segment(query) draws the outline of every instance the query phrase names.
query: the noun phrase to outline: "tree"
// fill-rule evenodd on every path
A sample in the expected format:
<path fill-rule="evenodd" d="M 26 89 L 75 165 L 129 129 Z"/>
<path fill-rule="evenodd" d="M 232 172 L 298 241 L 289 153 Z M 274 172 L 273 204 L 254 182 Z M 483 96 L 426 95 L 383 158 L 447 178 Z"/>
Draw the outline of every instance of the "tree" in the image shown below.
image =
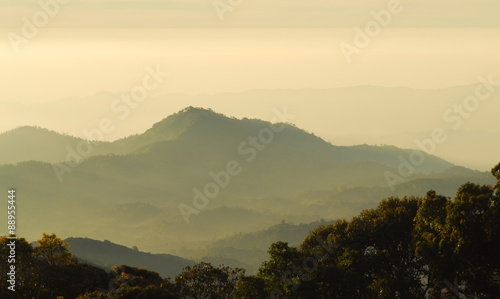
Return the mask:
<path fill-rule="evenodd" d="M 175 299 L 180 298 L 176 295 L 174 287 L 168 279 L 165 280 L 156 272 L 144 269 L 123 265 L 121 266 L 113 266 L 110 274 L 111 280 L 108 286 L 110 291 L 98 291 L 88 292 L 78 298 L 82 299 L 110 298 L 129 299 Z"/>
<path fill-rule="evenodd" d="M 236 284 L 245 271 L 243 269 L 226 267 L 221 266 L 217 268 L 213 267 L 210 263 L 201 262 L 193 266 L 189 266 L 184 268 L 182 273 L 175 277 L 175 281 L 179 294 L 182 298 L 199 299 L 231 298 L 231 294 L 236 288 Z"/>
<path fill-rule="evenodd" d="M 437 195 L 435 191 L 429 191 L 425 197 L 419 201 L 419 206 L 415 220 L 415 228 L 414 232 L 415 246 L 415 255 L 423 261 L 427 266 L 423 272 L 427 280 L 424 294 L 432 298 L 441 297 L 441 290 L 445 287 L 445 281 L 455 270 L 451 259 L 452 253 L 452 248 L 447 237 L 448 232 L 446 223 L 447 215 L 447 210 L 450 202 L 446 197 Z"/>
<path fill-rule="evenodd" d="M 111 268 L 111 272 L 114 277 L 113 280 L 113 288 L 117 289 L 125 286 L 134 287 L 161 286 L 163 280 L 159 274 L 159 273 L 145 269 L 144 269 L 123 265 L 119 266 L 114 266 Z"/>
<path fill-rule="evenodd" d="M 34 270 L 35 265 L 33 257 L 33 247 L 23 238 L 18 238 L 15 242 L 15 261 L 9 258 L 12 244 L 13 240 L 6 238 L 9 236 L 0 237 L 0 256 L 2 257 L 0 261 L 0 270 L 3 275 L 6 275 L 10 270 L 10 266 L 15 265 L 16 281 L 15 293 L 7 289 L 8 285 L 7 279 L 2 279 L 0 282 L 0 298 L 10 298 L 14 293 L 20 298 L 29 298 L 36 297 L 37 291 L 36 281 L 37 276 Z M 10 259 L 13 263 L 9 263 Z"/>
<path fill-rule="evenodd" d="M 109 275 L 105 270 L 83 263 L 75 263 L 75 264 L 52 266 L 49 265 L 47 270 L 42 272 L 46 275 L 39 280 L 44 287 L 44 298 L 54 298 L 58 296 L 65 298 L 76 298 L 80 295 L 97 290 L 107 288 L 109 279 Z"/>
<path fill-rule="evenodd" d="M 2 280 L 0 283 L 0 298 L 55 298 L 59 296 L 67 298 L 75 298 L 81 294 L 94 291 L 102 288 L 106 288 L 108 280 L 108 274 L 102 269 L 78 262 L 67 250 L 67 244 L 54 235 L 48 235 L 44 234 L 41 240 L 38 241 L 38 247 L 34 248 L 23 238 L 18 238 L 15 242 L 15 257 L 16 289 L 15 293 L 7 290 L 6 281 Z M 1 236 L 0 241 L 0 255 L 3 257 L 9 257 L 11 248 L 9 246 L 13 241 Z M 0 262 L 0 270 L 8 274 L 7 267 L 10 267 L 7 259 L 2 259 Z"/>
<path fill-rule="evenodd" d="M 75 298 L 82 294 L 94 291 L 98 289 L 106 288 L 109 277 L 107 273 L 102 269 L 89 265 L 83 263 L 79 263 L 69 250 L 70 245 L 58 237 L 54 234 L 49 235 L 43 232 L 42 238 L 37 241 L 37 245 L 33 250 L 33 256 L 35 263 L 33 273 L 36 277 L 36 284 L 38 287 L 38 293 L 36 298 L 54 298 L 59 296 L 66 298 Z"/>
<path fill-rule="evenodd" d="M 455 268 L 454 277 L 447 278 L 451 281 L 455 280 L 464 287 L 464 291 L 467 295 L 493 298 L 496 294 L 500 294 L 500 257 L 498 253 L 500 249 L 500 199 L 491 186 L 468 183 L 460 187 L 455 198 L 448 207 L 446 223 L 448 239 L 453 249 L 452 256 Z"/>
<path fill-rule="evenodd" d="M 42 239 L 37 241 L 38 246 L 34 248 L 34 253 L 35 257 L 51 266 L 60 265 L 67 265 L 74 264 L 77 262 L 76 258 L 72 256 L 71 252 L 69 250 L 70 244 L 64 242 L 58 237 L 54 234 L 49 235 L 45 233 L 43 233 Z"/>
<path fill-rule="evenodd" d="M 500 192 L 500 163 L 498 163 L 491 171 L 493 176 L 497 179 L 497 184 L 496 182 L 495 188 L 497 191 L 497 193 Z"/>
<path fill-rule="evenodd" d="M 290 247 L 287 242 L 277 242 L 272 244 L 268 252 L 270 256 L 269 262 L 264 262 L 258 272 L 258 276 L 266 280 L 266 289 L 270 294 L 271 297 L 290 296 L 294 290 L 296 290 L 301 281 L 301 277 L 305 277 L 306 275 L 301 267 L 302 261 L 306 258 L 301 251 L 294 247 Z"/>
<path fill-rule="evenodd" d="M 242 299 L 266 298 L 268 298 L 268 294 L 265 290 L 265 285 L 266 287 L 265 281 L 263 278 L 255 276 L 242 276 L 238 281 L 233 295 L 235 298 Z"/>

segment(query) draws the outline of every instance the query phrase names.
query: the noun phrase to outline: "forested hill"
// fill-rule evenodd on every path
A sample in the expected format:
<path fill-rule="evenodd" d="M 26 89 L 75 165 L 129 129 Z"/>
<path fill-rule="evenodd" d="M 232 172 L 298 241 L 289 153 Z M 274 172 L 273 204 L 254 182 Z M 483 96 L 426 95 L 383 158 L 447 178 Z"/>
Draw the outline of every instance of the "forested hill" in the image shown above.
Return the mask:
<path fill-rule="evenodd" d="M 278 111 L 274 123 L 255 119 L 235 119 L 206 109 L 189 107 L 162 120 L 143 133 L 111 142 L 95 142 L 91 143 L 42 129 L 22 128 L 0 135 L 0 149 L 17 155 L 6 155 L 4 159 L 31 160 L 0 166 L 0 180 L 7 186 L 15 186 L 23 197 L 19 204 L 25 218 L 22 234 L 31 239 L 36 239 L 42 231 L 60 232 L 65 236 L 83 236 L 100 240 L 106 239 L 130 247 L 140 243 L 143 250 L 159 253 L 167 251 L 180 256 L 183 247 L 198 248 L 209 242 L 239 233 L 247 233 L 265 229 L 284 220 L 296 223 L 309 223 L 322 219 L 337 219 L 353 216 L 363 209 L 376 206 L 381 199 L 391 195 L 424 195 L 430 188 L 449 197 L 465 181 L 481 183 L 492 183 L 491 176 L 485 173 L 457 167 L 435 156 L 389 146 L 336 146 L 286 122 L 287 109 Z M 206 207 L 199 209 L 193 203 L 196 192 L 217 191 Z M 234 168 L 229 183 L 221 182 L 220 178 L 230 165 Z M 47 153 L 42 154 L 30 139 L 47 146 Z M 418 155 L 423 162 L 413 166 L 409 163 Z M 186 207 L 191 208 L 191 214 L 186 216 Z"/>

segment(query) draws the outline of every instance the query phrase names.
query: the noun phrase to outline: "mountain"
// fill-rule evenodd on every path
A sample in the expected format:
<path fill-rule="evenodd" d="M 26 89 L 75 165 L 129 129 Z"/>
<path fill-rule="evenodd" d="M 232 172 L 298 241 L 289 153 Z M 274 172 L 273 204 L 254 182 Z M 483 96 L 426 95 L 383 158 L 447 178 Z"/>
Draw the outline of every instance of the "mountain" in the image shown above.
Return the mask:
<path fill-rule="evenodd" d="M 42 232 L 54 232 L 64 237 L 81 235 L 95 239 L 109 239 L 129 247 L 140 244 L 143 249 L 153 252 L 168 252 L 185 257 L 190 248 L 201 248 L 217 240 L 239 233 L 249 233 L 268 228 L 285 220 L 300 223 L 307 223 L 319 220 L 349 218 L 363 209 L 373 207 L 383 198 L 400 194 L 422 196 L 430 189 L 451 197 L 458 186 L 464 182 L 493 183 L 490 174 L 457 167 L 442 159 L 421 152 L 417 153 L 423 160 L 420 166 L 414 166 L 411 174 L 401 173 L 416 152 L 389 146 L 336 146 L 291 124 L 268 122 L 256 119 L 226 117 L 211 110 L 189 107 L 160 121 L 144 132 L 111 142 L 88 143 L 91 147 L 78 163 L 66 160 L 68 147 L 76 153 L 84 141 L 37 129 L 31 131 L 39 137 L 39 143 L 45 144 L 44 135 L 52 136 L 50 141 L 64 150 L 53 152 L 60 157 L 58 163 L 51 163 L 55 157 L 43 156 L 39 162 L 33 160 L 37 147 L 29 148 L 24 157 L 29 161 L 0 166 L 0 180 L 5 188 L 14 187 L 18 189 L 19 229 L 19 234 L 33 239 Z M 388 187 L 387 172 L 399 177 L 392 189 Z M 29 142 L 21 137 L 10 142 L 21 145 Z"/>
<path fill-rule="evenodd" d="M 302 89 L 250 90 L 246 92 L 190 95 L 182 94 L 167 94 L 149 97 L 147 101 L 141 102 L 138 108 L 130 111 L 130 115 L 125 119 L 121 119 L 119 114 L 113 112 L 112 105 L 121 94 L 102 92 L 84 97 L 73 97 L 45 103 L 27 104 L 0 102 L 0 132 L 26 125 L 39 126 L 59 132 L 65 132 L 80 138 L 89 138 L 85 132 L 98 128 L 102 119 L 110 119 L 115 125 L 114 130 L 103 135 L 104 141 L 111 141 L 142 133 L 171 114 L 189 105 L 206 107 L 222 113 L 240 118 L 251 117 L 262 119 L 270 119 L 274 108 L 287 106 L 288 111 L 298 116 L 293 122 L 299 127 L 313 132 L 337 145 L 370 144 L 388 144 L 404 148 L 415 148 L 415 139 L 429 138 L 432 131 L 437 128 L 445 130 L 449 138 L 437 148 L 435 154 L 458 165 L 485 171 L 497 162 L 499 145 L 494 138 L 498 135 L 497 116 L 495 112 L 500 108 L 499 93 L 494 93 L 488 101 L 481 102 L 481 108 L 474 112 L 459 128 L 451 127 L 454 123 L 444 118 L 444 113 L 454 109 L 456 104 L 461 104 L 467 96 L 475 93 L 476 84 L 428 90 L 401 87 L 359 86 L 325 89 Z M 362 137 L 347 140 L 338 135 L 356 136 L 363 135 Z M 467 157 L 482 152 L 471 160 Z M 496 134 L 484 134 L 484 129 Z M 375 140 L 368 136 L 376 136 Z M 450 116 L 457 117 L 453 112 Z"/>
<path fill-rule="evenodd" d="M 37 127 L 23 126 L 0 134 L 0 165 L 11 163 L 15 163 L 32 160 L 48 162 L 55 162 L 64 160 L 67 153 L 66 147 L 76 148 L 79 142 L 83 142 L 83 139 L 77 138 L 72 136 L 60 134 L 49 130 Z"/>
<path fill-rule="evenodd" d="M 187 266 L 193 266 L 195 262 L 171 255 L 167 254 L 154 254 L 143 252 L 110 242 L 106 240 L 102 241 L 93 240 L 88 238 L 67 238 L 64 241 L 70 244 L 70 252 L 79 259 L 101 267 L 109 269 L 114 266 L 126 265 L 139 268 L 146 268 L 152 271 L 158 272 L 163 278 L 174 277 L 181 273 L 183 268 Z"/>
<path fill-rule="evenodd" d="M 473 169 L 489 169 L 493 165 L 499 161 L 500 143 L 500 132 L 490 132 L 482 130 L 470 131 L 448 129 L 445 133 L 448 136 L 445 142 L 435 148 L 434 154 L 441 157 L 446 157 L 446 160 L 456 165 L 466 166 Z M 374 145 L 379 144 L 390 144 L 402 148 L 417 148 L 415 141 L 429 139 L 429 132 L 422 131 L 418 132 L 403 132 L 375 137 L 366 135 L 336 136 L 330 139 L 332 143 L 339 145 L 351 145 L 365 143 Z M 474 160 L 469 158 L 474 156 Z"/>
<path fill-rule="evenodd" d="M 66 132 L 72 135 L 85 138 L 81 131 L 97 127 L 102 118 L 111 118 L 117 125 L 115 131 L 107 135 L 108 141 L 129 136 L 146 130 L 169 115 L 189 105 L 209 107 L 217 111 L 242 118 L 250 115 L 262 119 L 268 119 L 269 113 L 273 108 L 287 106 L 291 112 L 301 112 L 301 128 L 306 123 L 316 124 L 307 129 L 327 138 L 335 135 L 340 127 L 345 135 L 352 132 L 368 134 L 379 132 L 386 134 L 397 132 L 428 129 L 427 124 L 432 128 L 435 124 L 427 121 L 424 125 L 421 121 L 423 115 L 432 120 L 441 120 L 443 112 L 458 100 L 463 100 L 464 96 L 474 93 L 476 84 L 428 90 L 400 87 L 358 86 L 324 89 L 257 89 L 244 92 L 188 95 L 184 94 L 166 94 L 150 98 L 140 104 L 140 113 L 136 109 L 125 121 L 121 121 L 111 110 L 112 103 L 122 95 L 118 93 L 101 92 L 83 97 L 72 97 L 51 102 L 27 104 L 0 102 L 0 132 L 29 124 Z M 485 125 L 494 125 L 494 109 L 486 109 Z M 358 121 L 363 119 L 372 125 L 369 127 L 355 126 Z M 332 130 L 317 120 L 327 122 Z M 387 124 L 394 130 L 387 130 Z M 475 128 L 470 123 L 470 130 Z M 390 107 L 396 109 L 380 109 Z"/>

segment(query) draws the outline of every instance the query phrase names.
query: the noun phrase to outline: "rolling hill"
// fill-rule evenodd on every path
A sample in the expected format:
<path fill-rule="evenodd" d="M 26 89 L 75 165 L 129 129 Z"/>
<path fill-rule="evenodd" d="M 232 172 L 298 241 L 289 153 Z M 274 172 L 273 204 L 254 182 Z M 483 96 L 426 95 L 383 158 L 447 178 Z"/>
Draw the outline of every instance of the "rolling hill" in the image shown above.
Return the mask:
<path fill-rule="evenodd" d="M 463 182 L 492 183 L 490 174 L 458 167 L 440 158 L 423 153 L 424 161 L 411 175 L 403 177 L 394 190 L 389 189 L 385 175 L 388 171 L 398 175 L 402 158 L 408 158 L 413 151 L 389 146 L 336 146 L 291 124 L 272 123 L 256 119 L 236 119 L 205 109 L 189 107 L 162 120 L 143 133 L 110 142 L 91 143 L 93 150 L 78 163 L 66 160 L 67 155 L 64 151 L 85 141 L 41 129 L 23 128 L 0 136 L 0 142 L 9 138 L 10 148 L 6 155 L 10 157 L 22 147 L 28 145 L 22 155 L 17 157 L 26 161 L 0 166 L 0 180 L 6 187 L 17 187 L 19 199 L 19 233 L 32 239 L 42 232 L 54 232 L 64 237 L 80 235 L 96 239 L 106 239 L 128 246 L 139 244 L 146 250 L 154 252 L 171 252 L 181 256 L 184 248 L 197 248 L 237 233 L 248 233 L 268 228 L 284 220 L 305 223 L 326 219 L 349 218 L 363 209 L 372 207 L 385 197 L 401 194 L 424 195 L 430 188 L 450 197 Z M 197 192 L 201 193 L 209 200 L 203 205 L 193 203 Z M 182 214 L 181 206 L 191 208 L 191 215 Z M 228 168 L 232 168 L 233 176 L 225 177 Z"/>
<path fill-rule="evenodd" d="M 158 272 L 163 278 L 174 277 L 181 273 L 183 268 L 187 266 L 193 266 L 195 262 L 171 255 L 167 254 L 152 254 L 133 249 L 107 241 L 99 241 L 86 238 L 68 238 L 63 240 L 71 245 L 69 249 L 73 255 L 82 260 L 109 270 L 113 266 L 126 265 L 139 268 L 146 268 L 150 270 Z"/>

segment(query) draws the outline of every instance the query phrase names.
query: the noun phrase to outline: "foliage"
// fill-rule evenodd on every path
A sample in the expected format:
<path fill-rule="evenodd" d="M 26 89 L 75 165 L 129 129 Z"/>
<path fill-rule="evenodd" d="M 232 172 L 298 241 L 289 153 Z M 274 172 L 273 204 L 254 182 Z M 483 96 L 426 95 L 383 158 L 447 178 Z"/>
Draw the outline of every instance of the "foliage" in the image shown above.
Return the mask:
<path fill-rule="evenodd" d="M 230 294 L 234 291 L 239 277 L 243 275 L 245 271 L 243 269 L 226 267 L 219 267 L 217 268 L 208 263 L 201 262 L 193 266 L 189 266 L 184 269 L 184 271 L 175 278 L 175 282 L 179 291 L 179 295 L 183 298 L 202 299 L 209 299 L 230 298 Z"/>
<path fill-rule="evenodd" d="M 377 208 L 364 211 L 349 221 L 342 220 L 330 225 L 321 226 L 310 232 L 298 249 L 283 242 L 274 243 L 269 250 L 270 259 L 262 265 L 257 278 L 251 277 L 241 279 L 236 294 L 261 290 L 264 283 L 265 295 L 259 298 L 445 298 L 459 297 L 476 298 L 499 298 L 500 289 L 500 195 L 498 191 L 500 180 L 500 163 L 491 171 L 498 181 L 496 187 L 466 183 L 459 188 L 454 199 L 447 198 L 430 191 L 423 198 L 411 197 L 400 198 L 392 197 L 382 201 Z"/>
<path fill-rule="evenodd" d="M 68 249 L 68 244 L 64 242 L 54 234 L 51 235 L 43 234 L 43 237 L 36 243 L 39 245 L 34 248 L 23 238 L 20 238 L 15 241 L 15 253 L 16 289 L 15 293 L 7 290 L 6 282 L 2 279 L 0 283 L 1 288 L 0 293 L 0 298 L 41 298 L 54 298 L 59 296 L 66 298 L 75 298 L 79 295 L 106 287 L 108 279 L 108 275 L 104 270 L 82 263 L 77 262 L 76 258 L 72 256 Z M 8 256 L 9 249 L 8 244 L 11 240 L 6 237 L 0 237 L 0 251 L 2 257 Z M 0 262 L 0 268 L 3 273 L 7 273 L 7 269 L 10 265 L 7 260 L 2 258 Z"/>

